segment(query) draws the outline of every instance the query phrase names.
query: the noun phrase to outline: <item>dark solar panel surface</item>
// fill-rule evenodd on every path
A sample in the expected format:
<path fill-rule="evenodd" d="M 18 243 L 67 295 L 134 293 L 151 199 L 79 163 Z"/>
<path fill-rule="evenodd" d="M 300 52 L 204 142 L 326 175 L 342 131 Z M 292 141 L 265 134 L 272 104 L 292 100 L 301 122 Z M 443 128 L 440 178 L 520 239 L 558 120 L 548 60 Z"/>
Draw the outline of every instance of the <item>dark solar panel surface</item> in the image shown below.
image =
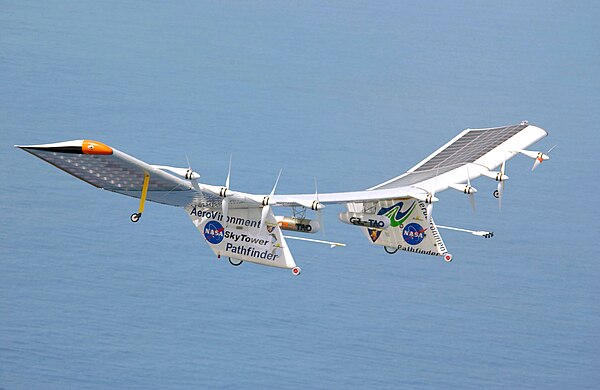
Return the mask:
<path fill-rule="evenodd" d="M 144 171 L 141 169 L 113 156 L 60 153 L 55 152 L 24 148 L 29 152 L 55 166 L 92 185 L 101 188 L 111 191 L 141 191 L 144 180 Z M 181 187 L 173 182 L 156 175 L 154 175 L 149 183 L 149 191 L 170 191 L 187 190 L 188 188 Z"/>
<path fill-rule="evenodd" d="M 516 125 L 497 128 L 478 130 L 470 130 L 460 138 L 444 149 L 413 172 L 419 172 L 426 171 L 438 168 L 472 163 L 504 142 L 528 126 L 526 125 Z"/>
<path fill-rule="evenodd" d="M 514 125 L 494 128 L 469 130 L 458 139 L 436 154 L 421 166 L 394 181 L 374 188 L 380 189 L 393 188 L 401 186 L 408 186 L 423 181 L 452 170 L 465 164 L 474 162 L 475 161 L 524 129 L 529 125 L 527 124 Z"/>

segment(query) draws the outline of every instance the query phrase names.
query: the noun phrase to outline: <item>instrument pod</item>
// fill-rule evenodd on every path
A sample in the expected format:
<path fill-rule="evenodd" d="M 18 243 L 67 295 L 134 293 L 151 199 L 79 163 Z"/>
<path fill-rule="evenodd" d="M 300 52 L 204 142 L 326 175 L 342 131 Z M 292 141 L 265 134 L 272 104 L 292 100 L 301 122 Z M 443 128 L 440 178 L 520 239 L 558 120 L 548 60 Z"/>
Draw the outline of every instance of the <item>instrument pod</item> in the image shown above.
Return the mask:
<path fill-rule="evenodd" d="M 304 233 L 317 233 L 320 229 L 320 225 L 318 221 L 304 218 L 299 218 L 288 216 L 276 216 L 277 223 L 282 230 L 294 231 Z"/>

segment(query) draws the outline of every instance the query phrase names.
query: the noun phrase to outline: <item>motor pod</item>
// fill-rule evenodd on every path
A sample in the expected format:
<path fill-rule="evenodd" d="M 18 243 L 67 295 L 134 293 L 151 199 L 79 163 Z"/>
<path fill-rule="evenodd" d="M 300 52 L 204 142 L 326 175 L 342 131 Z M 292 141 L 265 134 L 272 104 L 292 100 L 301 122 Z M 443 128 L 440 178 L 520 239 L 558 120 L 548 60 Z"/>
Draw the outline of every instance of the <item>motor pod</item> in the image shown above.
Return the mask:
<path fill-rule="evenodd" d="M 276 219 L 280 228 L 284 230 L 299 232 L 304 233 L 317 233 L 320 229 L 320 225 L 318 221 L 309 219 L 292 217 L 288 216 L 276 216 Z"/>
<path fill-rule="evenodd" d="M 339 214 L 338 218 L 343 222 L 351 225 L 369 228 L 370 229 L 385 229 L 389 227 L 390 223 L 389 219 L 383 216 L 378 215 L 374 214 L 369 214 L 353 212 L 343 212 Z"/>

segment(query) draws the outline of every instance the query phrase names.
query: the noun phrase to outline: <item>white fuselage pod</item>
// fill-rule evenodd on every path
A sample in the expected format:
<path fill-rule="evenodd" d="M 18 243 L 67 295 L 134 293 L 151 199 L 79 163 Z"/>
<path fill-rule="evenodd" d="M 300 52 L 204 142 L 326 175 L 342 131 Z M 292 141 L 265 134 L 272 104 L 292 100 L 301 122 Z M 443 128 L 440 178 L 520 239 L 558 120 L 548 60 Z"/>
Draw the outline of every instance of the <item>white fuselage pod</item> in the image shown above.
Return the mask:
<path fill-rule="evenodd" d="M 390 219 L 379 215 L 354 212 L 341 212 L 338 217 L 342 222 L 352 225 L 362 227 L 373 229 L 385 229 L 389 227 L 390 223 Z"/>
<path fill-rule="evenodd" d="M 318 221 L 304 218 L 299 218 L 287 216 L 275 216 L 279 226 L 282 230 L 293 231 L 303 233 L 317 233 L 320 229 L 320 225 Z"/>
<path fill-rule="evenodd" d="M 215 254 L 219 257 L 227 257 L 231 259 L 244 261 L 281 268 L 293 269 L 296 265 L 287 245 L 281 230 L 277 224 L 269 225 L 266 229 L 261 226 L 261 208 L 231 209 L 226 219 L 219 209 L 204 208 L 199 205 L 191 205 L 185 208 L 188 215 Z M 268 219 L 274 218 L 271 210 Z"/>

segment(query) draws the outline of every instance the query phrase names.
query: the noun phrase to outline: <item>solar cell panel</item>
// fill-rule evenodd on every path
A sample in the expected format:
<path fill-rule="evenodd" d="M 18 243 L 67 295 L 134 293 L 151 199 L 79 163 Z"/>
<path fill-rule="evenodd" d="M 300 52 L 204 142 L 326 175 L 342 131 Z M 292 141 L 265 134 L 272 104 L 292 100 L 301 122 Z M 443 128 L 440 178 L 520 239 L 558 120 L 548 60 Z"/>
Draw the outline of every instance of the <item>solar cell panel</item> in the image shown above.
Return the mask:
<path fill-rule="evenodd" d="M 466 130 L 457 138 L 452 142 L 436 152 L 412 168 L 406 173 L 396 178 L 370 189 L 379 189 L 394 188 L 402 186 L 409 186 L 421 182 L 450 171 L 466 164 L 474 162 L 529 126 L 527 122 L 520 124 L 500 127 L 481 129 L 470 129 Z"/>

